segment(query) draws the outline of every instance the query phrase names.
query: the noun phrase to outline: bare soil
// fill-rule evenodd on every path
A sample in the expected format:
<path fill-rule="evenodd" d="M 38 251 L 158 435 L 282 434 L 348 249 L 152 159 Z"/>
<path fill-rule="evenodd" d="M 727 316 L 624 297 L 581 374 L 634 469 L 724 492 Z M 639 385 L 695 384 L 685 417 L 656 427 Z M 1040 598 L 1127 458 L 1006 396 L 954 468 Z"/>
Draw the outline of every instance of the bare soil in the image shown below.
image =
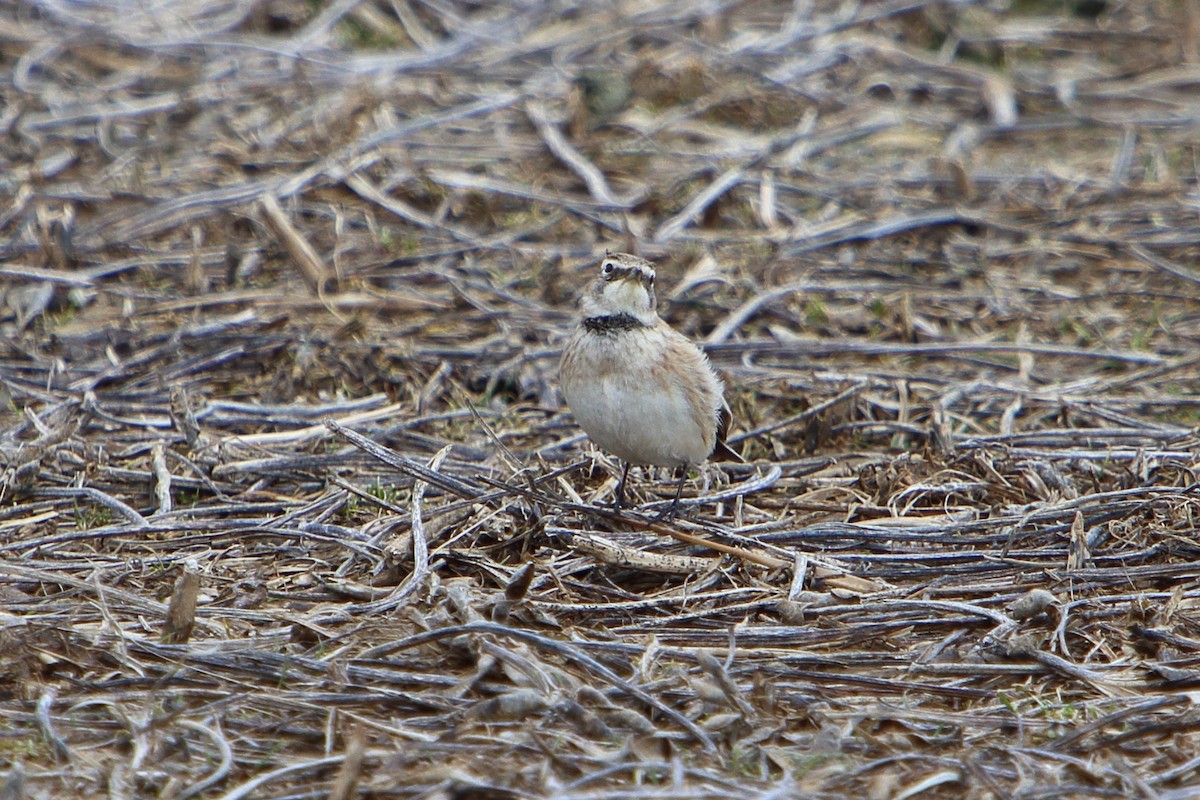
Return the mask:
<path fill-rule="evenodd" d="M 1192 798 L 1200 796 L 1200 493 L 1200 0 L 545 2 L 232 0 L 226 3 L 21 1 L 0 10 L 0 798 L 169 798 Z M 632 511 L 609 510 L 619 464 L 589 446 L 557 396 L 557 360 L 580 292 L 609 246 L 657 260 L 663 316 L 705 346 L 726 381 L 747 466 L 708 465 L 691 473 L 680 520 L 650 521 L 672 492 L 670 473 L 635 470 Z"/>

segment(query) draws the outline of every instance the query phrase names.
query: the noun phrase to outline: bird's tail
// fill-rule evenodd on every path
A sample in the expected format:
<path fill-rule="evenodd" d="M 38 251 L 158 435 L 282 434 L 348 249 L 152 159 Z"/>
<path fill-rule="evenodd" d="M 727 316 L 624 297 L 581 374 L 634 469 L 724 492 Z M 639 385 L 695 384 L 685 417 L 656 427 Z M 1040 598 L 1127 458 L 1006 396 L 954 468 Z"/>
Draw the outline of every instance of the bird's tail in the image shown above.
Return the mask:
<path fill-rule="evenodd" d="M 710 460 L 715 461 L 742 463 L 746 463 L 745 459 L 742 455 L 723 439 L 718 439 Z"/>
<path fill-rule="evenodd" d="M 727 403 L 722 402 L 722 406 L 718 411 L 718 415 L 715 446 L 713 452 L 710 456 L 710 460 L 728 462 L 745 463 L 744 457 L 726 441 L 728 431 L 732 416 L 731 411 Z"/>

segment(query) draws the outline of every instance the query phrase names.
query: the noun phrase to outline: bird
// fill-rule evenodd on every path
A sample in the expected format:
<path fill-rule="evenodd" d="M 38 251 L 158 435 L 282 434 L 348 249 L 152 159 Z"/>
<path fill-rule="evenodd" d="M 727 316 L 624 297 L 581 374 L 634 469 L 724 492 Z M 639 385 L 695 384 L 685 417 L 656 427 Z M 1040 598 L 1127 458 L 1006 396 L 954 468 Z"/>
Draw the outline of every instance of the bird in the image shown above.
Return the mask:
<path fill-rule="evenodd" d="M 563 351 L 560 366 L 560 388 L 576 420 L 595 444 L 625 462 L 613 504 L 618 508 L 625 506 L 625 485 L 631 464 L 675 467 L 678 481 L 672 503 L 658 517 L 671 520 L 677 511 L 688 467 L 710 460 L 745 462 L 741 455 L 725 441 L 732 415 L 724 396 L 724 385 L 699 347 L 659 317 L 655 289 L 655 268 L 651 262 L 632 254 L 606 251 L 597 276 L 580 299 L 580 320 Z"/>

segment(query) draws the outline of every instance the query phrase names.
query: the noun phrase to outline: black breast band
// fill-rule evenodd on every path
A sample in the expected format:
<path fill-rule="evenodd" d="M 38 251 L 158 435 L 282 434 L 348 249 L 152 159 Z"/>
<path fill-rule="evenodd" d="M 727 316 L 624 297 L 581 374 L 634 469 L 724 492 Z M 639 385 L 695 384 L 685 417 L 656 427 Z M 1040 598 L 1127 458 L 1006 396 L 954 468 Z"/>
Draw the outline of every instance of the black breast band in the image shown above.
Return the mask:
<path fill-rule="evenodd" d="M 583 325 L 590 332 L 601 334 L 606 334 L 646 327 L 643 323 L 633 316 L 626 313 L 589 317 L 583 319 Z"/>

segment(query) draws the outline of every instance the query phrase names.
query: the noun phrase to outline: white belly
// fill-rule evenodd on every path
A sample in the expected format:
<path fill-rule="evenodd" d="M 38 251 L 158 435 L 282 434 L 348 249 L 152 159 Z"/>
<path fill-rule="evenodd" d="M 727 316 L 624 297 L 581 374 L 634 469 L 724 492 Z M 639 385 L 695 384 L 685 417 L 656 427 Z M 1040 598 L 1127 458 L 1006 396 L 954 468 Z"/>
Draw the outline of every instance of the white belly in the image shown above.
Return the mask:
<path fill-rule="evenodd" d="M 591 337 L 586 347 L 573 340 L 568 357 L 575 359 L 578 369 L 564 371 L 561 389 L 579 424 L 594 442 L 605 450 L 631 463 L 661 466 L 682 466 L 700 463 L 711 454 L 715 440 L 717 392 L 716 400 L 710 400 L 707 392 L 703 402 L 712 408 L 695 408 L 677 379 L 671 381 L 655 371 L 660 359 L 651 354 L 659 352 L 660 344 L 651 333 L 627 332 L 614 337 Z M 704 374 L 680 376 L 719 386 L 707 363 L 703 363 Z"/>

